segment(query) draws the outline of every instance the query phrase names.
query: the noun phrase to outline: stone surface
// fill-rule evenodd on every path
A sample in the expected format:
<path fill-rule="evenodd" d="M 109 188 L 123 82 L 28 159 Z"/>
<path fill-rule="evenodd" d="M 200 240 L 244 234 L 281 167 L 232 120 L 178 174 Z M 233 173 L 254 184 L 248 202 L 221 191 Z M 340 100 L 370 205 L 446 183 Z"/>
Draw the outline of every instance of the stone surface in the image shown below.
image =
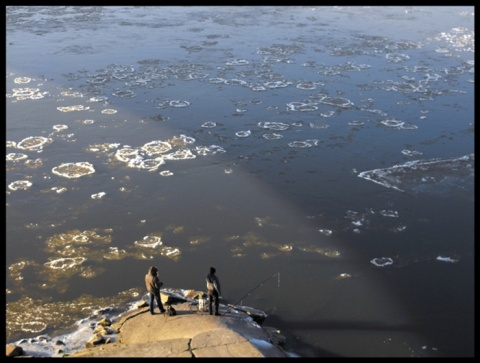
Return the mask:
<path fill-rule="evenodd" d="M 288 357 L 279 344 L 272 343 L 282 341 L 281 336 L 275 336 L 276 329 L 265 329 L 256 323 L 247 313 L 223 306 L 220 309 L 221 316 L 210 315 L 206 312 L 197 310 L 188 303 L 174 304 L 177 313 L 174 317 L 158 313 L 152 316 L 146 307 L 127 313 L 116 323 L 111 326 L 119 332 L 118 341 L 88 348 L 70 355 L 69 357 L 213 357 Z"/>
<path fill-rule="evenodd" d="M 7 344 L 6 349 L 6 357 L 13 357 L 22 356 L 24 353 L 22 348 L 21 347 L 9 344 Z"/>

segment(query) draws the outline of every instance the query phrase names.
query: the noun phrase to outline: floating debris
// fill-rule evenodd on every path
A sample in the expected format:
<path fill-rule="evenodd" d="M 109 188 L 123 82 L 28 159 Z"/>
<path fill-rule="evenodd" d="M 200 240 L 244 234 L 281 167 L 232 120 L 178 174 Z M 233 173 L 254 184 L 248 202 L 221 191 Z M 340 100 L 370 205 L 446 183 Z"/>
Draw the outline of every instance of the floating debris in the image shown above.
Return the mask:
<path fill-rule="evenodd" d="M 94 173 L 95 170 L 92 164 L 88 162 L 77 162 L 75 163 L 64 163 L 52 169 L 52 172 L 57 175 L 67 178 L 77 178 Z"/>
<path fill-rule="evenodd" d="M 24 139 L 17 144 L 17 148 L 34 151 L 38 151 L 42 150 L 44 146 L 51 144 L 54 141 L 50 138 L 49 138 L 41 136 L 32 136 Z"/>
<path fill-rule="evenodd" d="M 319 229 L 319 232 L 327 236 L 328 236 L 332 235 L 333 231 L 328 229 Z"/>
<path fill-rule="evenodd" d="M 104 192 L 98 192 L 100 193 L 92 194 L 91 197 L 92 199 L 97 200 L 101 199 L 107 194 Z"/>
<path fill-rule="evenodd" d="M 458 259 L 453 259 L 449 257 L 445 257 L 439 256 L 435 259 L 439 261 L 446 262 L 454 263 L 458 262 Z"/>
<path fill-rule="evenodd" d="M 20 180 L 10 183 L 8 186 L 9 189 L 14 191 L 21 190 L 26 190 L 30 188 L 33 184 L 30 181 L 26 180 Z"/>
<path fill-rule="evenodd" d="M 390 258 L 386 257 L 382 257 L 380 258 L 375 258 L 370 261 L 370 262 L 376 266 L 381 267 L 387 266 L 393 264 L 393 260 Z"/>
<path fill-rule="evenodd" d="M 457 158 L 435 159 L 410 161 L 403 164 L 393 166 L 389 168 L 371 170 L 358 173 L 358 177 L 366 179 L 381 185 L 385 187 L 394 189 L 403 192 L 407 190 L 410 192 L 424 192 L 429 190 L 426 186 L 433 190 L 444 188 L 451 188 L 458 185 L 458 188 L 463 189 L 465 184 L 473 183 L 474 175 L 474 153 Z"/>

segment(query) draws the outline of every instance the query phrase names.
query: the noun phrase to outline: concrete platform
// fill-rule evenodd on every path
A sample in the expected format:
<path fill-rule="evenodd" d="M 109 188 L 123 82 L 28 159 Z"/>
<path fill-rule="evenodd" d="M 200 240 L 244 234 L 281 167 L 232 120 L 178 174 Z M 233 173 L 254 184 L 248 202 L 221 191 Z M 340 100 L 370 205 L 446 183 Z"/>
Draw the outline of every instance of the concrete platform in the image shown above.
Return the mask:
<path fill-rule="evenodd" d="M 249 314 L 224 307 L 220 310 L 221 316 L 210 315 L 206 312 L 194 309 L 187 303 L 173 305 L 178 315 L 168 316 L 158 313 L 151 315 L 147 308 L 142 308 L 122 316 L 119 322 L 111 326 L 119 331 L 118 338 L 114 343 L 103 344 L 71 354 L 69 357 L 210 357 L 288 357 L 279 345 L 271 343 L 271 334 L 252 320 Z"/>

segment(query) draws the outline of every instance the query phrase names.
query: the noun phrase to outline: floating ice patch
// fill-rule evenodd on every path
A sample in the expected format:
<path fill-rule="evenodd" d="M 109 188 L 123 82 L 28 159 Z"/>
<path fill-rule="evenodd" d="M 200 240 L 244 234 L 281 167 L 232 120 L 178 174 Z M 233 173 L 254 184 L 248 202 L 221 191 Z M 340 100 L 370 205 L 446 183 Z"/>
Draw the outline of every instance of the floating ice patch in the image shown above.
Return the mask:
<path fill-rule="evenodd" d="M 118 149 L 115 154 L 115 158 L 123 162 L 128 163 L 136 159 L 140 159 L 139 150 L 137 149 L 133 149 L 129 147 L 123 147 L 125 148 Z"/>
<path fill-rule="evenodd" d="M 263 134 L 262 137 L 268 140 L 274 140 L 283 138 L 283 135 L 275 133 L 270 133 L 272 134 Z"/>
<path fill-rule="evenodd" d="M 235 133 L 236 136 L 239 137 L 247 137 L 251 135 L 251 131 L 250 130 L 246 130 L 244 131 L 240 131 Z"/>
<path fill-rule="evenodd" d="M 92 97 L 87 101 L 92 102 L 104 102 L 108 101 L 108 97 L 104 96 L 95 96 L 97 97 Z"/>
<path fill-rule="evenodd" d="M 218 125 L 214 122 L 206 122 L 202 124 L 201 127 L 206 128 L 213 128 L 217 126 Z"/>
<path fill-rule="evenodd" d="M 350 274 L 346 273 L 342 273 L 338 275 L 337 275 L 336 279 L 347 279 L 353 277 Z"/>
<path fill-rule="evenodd" d="M 419 160 L 410 161 L 400 165 L 395 165 L 389 168 L 377 169 L 361 172 L 357 176 L 386 187 L 401 191 L 406 191 L 414 193 L 426 192 L 441 195 L 447 195 L 447 192 L 454 192 L 461 193 L 469 198 L 473 198 L 474 176 L 474 153 L 457 158 Z"/>
<path fill-rule="evenodd" d="M 197 146 L 195 150 L 196 150 L 197 154 L 204 156 L 204 155 L 220 153 L 225 153 L 226 151 L 223 147 L 215 145 L 210 145 L 212 146 Z"/>
<path fill-rule="evenodd" d="M 13 94 L 7 94 L 6 97 L 10 97 L 15 98 L 18 100 L 34 99 L 32 100 L 44 98 L 44 96 L 49 93 L 47 92 L 40 92 L 40 89 L 36 88 L 14 88 L 13 90 Z"/>
<path fill-rule="evenodd" d="M 265 109 L 271 111 L 280 109 L 279 108 L 279 107 L 274 105 L 270 105 L 270 106 L 265 107 Z"/>
<path fill-rule="evenodd" d="M 311 103 L 302 102 L 294 101 L 295 102 L 290 102 L 286 104 L 287 108 L 287 111 L 300 111 L 311 110 L 313 111 L 317 109 L 318 109 L 318 107 Z M 312 108 L 310 109 L 310 107 L 314 107 Z"/>
<path fill-rule="evenodd" d="M 224 82 L 224 84 L 236 86 L 245 86 L 249 84 L 246 81 L 238 79 L 226 79 Z"/>
<path fill-rule="evenodd" d="M 195 143 L 196 139 L 192 137 L 181 134 L 177 137 L 178 136 L 174 136 L 170 141 L 171 144 L 177 146 L 182 145 L 191 144 Z"/>
<path fill-rule="evenodd" d="M 61 92 L 61 95 L 67 97 L 75 97 L 79 98 L 83 97 L 83 94 L 79 92 L 73 91 L 65 91 Z"/>
<path fill-rule="evenodd" d="M 58 194 L 60 194 L 68 190 L 66 189 L 68 188 L 62 187 L 53 187 L 50 189 Z"/>
<path fill-rule="evenodd" d="M 225 83 L 226 80 L 224 78 L 220 78 L 218 77 L 216 78 L 211 78 L 210 77 L 209 82 L 215 84 Z"/>
<path fill-rule="evenodd" d="M 386 119 L 388 120 L 383 120 L 379 122 L 385 126 L 395 128 L 399 128 L 404 125 L 404 122 L 402 121 L 397 120 L 393 119 Z"/>
<path fill-rule="evenodd" d="M 380 215 L 387 217 L 395 217 L 395 218 L 399 217 L 399 215 L 397 211 L 391 210 L 382 210 L 378 213 L 380 213 Z"/>
<path fill-rule="evenodd" d="M 370 261 L 370 262 L 376 266 L 381 267 L 382 267 L 393 264 L 393 260 L 390 258 L 386 257 L 382 257 L 380 258 L 375 258 Z"/>
<path fill-rule="evenodd" d="M 306 90 L 315 90 L 316 88 L 316 84 L 313 82 L 301 82 L 296 85 L 296 88 Z"/>
<path fill-rule="evenodd" d="M 326 229 L 319 229 L 319 232 L 327 236 L 333 235 L 331 234 L 333 233 L 332 230 Z"/>
<path fill-rule="evenodd" d="M 157 236 L 146 236 L 140 241 L 135 241 L 134 244 L 141 247 L 153 249 L 163 245 L 163 243 L 161 237 Z"/>
<path fill-rule="evenodd" d="M 39 321 L 26 321 L 21 324 L 21 330 L 26 332 L 37 333 L 41 332 L 47 328 L 47 324 L 43 322 Z"/>
<path fill-rule="evenodd" d="M 28 155 L 21 153 L 10 153 L 6 155 L 6 160 L 9 161 L 14 161 L 14 162 L 26 159 L 28 158 Z"/>
<path fill-rule="evenodd" d="M 408 55 L 399 53 L 387 53 L 386 56 L 387 61 L 393 63 L 399 63 L 404 62 L 410 59 L 410 58 Z"/>
<path fill-rule="evenodd" d="M 90 79 L 87 79 L 87 83 L 94 84 L 102 84 L 107 82 L 109 80 L 106 78 L 101 76 L 97 76 Z"/>
<path fill-rule="evenodd" d="M 88 110 L 91 108 L 81 105 L 72 105 L 74 106 L 69 106 L 57 107 L 57 111 L 58 110 L 62 112 L 68 112 L 81 111 Z"/>
<path fill-rule="evenodd" d="M 247 65 L 250 63 L 247 60 L 243 59 L 236 59 L 226 62 L 226 65 L 232 66 L 239 65 Z"/>
<path fill-rule="evenodd" d="M 258 85 L 253 85 L 252 87 L 251 85 L 251 90 L 254 91 L 266 91 L 266 88 L 264 86 Z"/>
<path fill-rule="evenodd" d="M 31 82 L 31 78 L 27 77 L 18 77 L 14 79 L 14 83 L 19 84 L 26 84 Z"/>
<path fill-rule="evenodd" d="M 355 105 L 353 102 L 345 98 L 339 97 L 334 97 L 326 96 L 319 100 L 321 103 L 330 105 L 343 108 L 349 108 Z"/>
<path fill-rule="evenodd" d="M 100 112 L 103 114 L 113 114 L 117 113 L 117 110 L 113 109 L 105 109 Z"/>
<path fill-rule="evenodd" d="M 25 190 L 29 189 L 32 185 L 32 184 L 30 181 L 26 180 L 19 180 L 11 183 L 8 186 L 9 189 L 14 191 L 19 190 Z"/>
<path fill-rule="evenodd" d="M 58 132 L 59 131 L 65 130 L 69 128 L 68 127 L 67 125 L 55 125 L 54 124 L 53 129 Z"/>
<path fill-rule="evenodd" d="M 418 129 L 418 126 L 414 124 L 408 123 L 404 123 L 398 128 L 405 130 L 413 130 Z"/>
<path fill-rule="evenodd" d="M 77 178 L 94 173 L 95 171 L 93 165 L 88 162 L 77 162 L 75 163 L 64 163 L 52 169 L 52 173 L 63 177 L 70 178 Z"/>
<path fill-rule="evenodd" d="M 332 117 L 335 113 L 335 111 L 329 111 L 327 112 L 321 113 L 320 116 L 326 118 Z"/>
<path fill-rule="evenodd" d="M 132 98 L 136 96 L 134 92 L 130 90 L 116 90 L 111 94 L 114 96 L 121 98 Z"/>
<path fill-rule="evenodd" d="M 181 108 L 190 106 L 190 102 L 183 100 L 173 100 L 169 102 L 169 106 L 177 108 Z"/>
<path fill-rule="evenodd" d="M 202 79 L 207 77 L 207 74 L 198 72 L 192 72 L 187 75 L 187 80 L 191 80 Z"/>
<path fill-rule="evenodd" d="M 175 258 L 180 256 L 181 252 L 178 248 L 168 247 L 167 246 L 162 249 L 162 253 L 161 254 L 171 258 Z"/>
<path fill-rule="evenodd" d="M 264 83 L 264 86 L 271 89 L 278 88 L 284 88 L 291 84 L 290 82 L 282 81 L 270 81 L 272 82 L 268 82 Z"/>
<path fill-rule="evenodd" d="M 50 261 L 45 263 L 45 267 L 46 266 L 52 269 L 59 269 L 61 270 L 73 268 L 76 266 L 80 265 L 87 260 L 85 257 L 76 257 L 72 258 L 68 257 L 66 258 L 61 258 L 53 260 Z"/>
<path fill-rule="evenodd" d="M 301 106 L 295 108 L 296 111 L 305 112 L 310 112 L 318 110 L 318 106 L 317 106 L 313 104 L 305 104 Z"/>
<path fill-rule="evenodd" d="M 146 143 L 140 148 L 148 154 L 146 155 L 152 156 L 158 154 L 162 154 L 167 152 L 171 150 L 173 146 L 169 143 L 164 141 L 157 140 Z"/>
<path fill-rule="evenodd" d="M 165 171 L 161 171 L 159 174 L 162 176 L 170 176 L 174 175 L 171 171 L 167 170 L 163 170 Z"/>
<path fill-rule="evenodd" d="M 98 192 L 100 193 L 92 194 L 91 197 L 92 199 L 97 200 L 98 200 L 104 197 L 107 194 L 104 192 Z"/>
<path fill-rule="evenodd" d="M 42 150 L 44 146 L 48 145 L 54 141 L 50 138 L 45 137 L 41 136 L 32 136 L 24 139 L 17 144 L 17 148 L 34 151 Z"/>
<path fill-rule="evenodd" d="M 159 158 L 150 159 L 146 159 L 140 158 L 130 160 L 127 165 L 130 167 L 138 168 L 139 169 L 156 170 L 160 166 L 164 164 L 165 164 L 164 158 L 163 157 L 159 157 Z"/>
<path fill-rule="evenodd" d="M 288 146 L 291 147 L 303 148 L 312 147 L 318 145 L 319 140 L 315 139 L 309 139 L 311 140 L 299 141 L 294 141 L 289 143 Z"/>
<path fill-rule="evenodd" d="M 435 259 L 439 261 L 446 262 L 454 263 L 458 262 L 458 259 L 453 259 L 449 257 L 445 257 L 439 256 Z"/>
<path fill-rule="evenodd" d="M 424 154 L 418 151 L 414 151 L 406 149 L 401 150 L 402 154 L 409 156 L 420 156 Z"/>
<path fill-rule="evenodd" d="M 281 122 L 259 122 L 258 125 L 260 128 L 272 130 L 276 131 L 280 131 L 287 130 L 290 126 L 289 124 Z"/>
<path fill-rule="evenodd" d="M 364 125 L 364 122 L 362 121 L 355 121 L 357 120 L 348 122 L 348 125 L 351 126 L 360 126 Z"/>
<path fill-rule="evenodd" d="M 181 149 L 183 150 L 178 150 L 172 153 L 165 155 L 165 159 L 170 160 L 181 160 L 192 159 L 196 158 L 196 155 L 189 149 Z"/>
<path fill-rule="evenodd" d="M 309 127 L 313 129 L 325 129 L 329 128 L 329 125 L 325 124 L 319 124 L 313 123 L 309 123 Z"/>

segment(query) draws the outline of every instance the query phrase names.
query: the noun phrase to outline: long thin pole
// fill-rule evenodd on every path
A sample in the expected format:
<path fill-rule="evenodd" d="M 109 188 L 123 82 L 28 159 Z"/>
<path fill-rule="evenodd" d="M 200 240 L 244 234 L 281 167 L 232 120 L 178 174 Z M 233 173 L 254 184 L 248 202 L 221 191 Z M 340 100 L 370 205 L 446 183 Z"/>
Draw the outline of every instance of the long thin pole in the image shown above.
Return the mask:
<path fill-rule="evenodd" d="M 281 273 L 277 272 L 275 273 L 257 285 L 243 296 L 234 304 L 232 305 L 236 305 L 249 295 L 255 290 L 261 286 L 270 279 L 275 276 L 280 274 Z M 233 308 L 231 307 L 222 315 L 223 315 L 230 311 Z"/>

